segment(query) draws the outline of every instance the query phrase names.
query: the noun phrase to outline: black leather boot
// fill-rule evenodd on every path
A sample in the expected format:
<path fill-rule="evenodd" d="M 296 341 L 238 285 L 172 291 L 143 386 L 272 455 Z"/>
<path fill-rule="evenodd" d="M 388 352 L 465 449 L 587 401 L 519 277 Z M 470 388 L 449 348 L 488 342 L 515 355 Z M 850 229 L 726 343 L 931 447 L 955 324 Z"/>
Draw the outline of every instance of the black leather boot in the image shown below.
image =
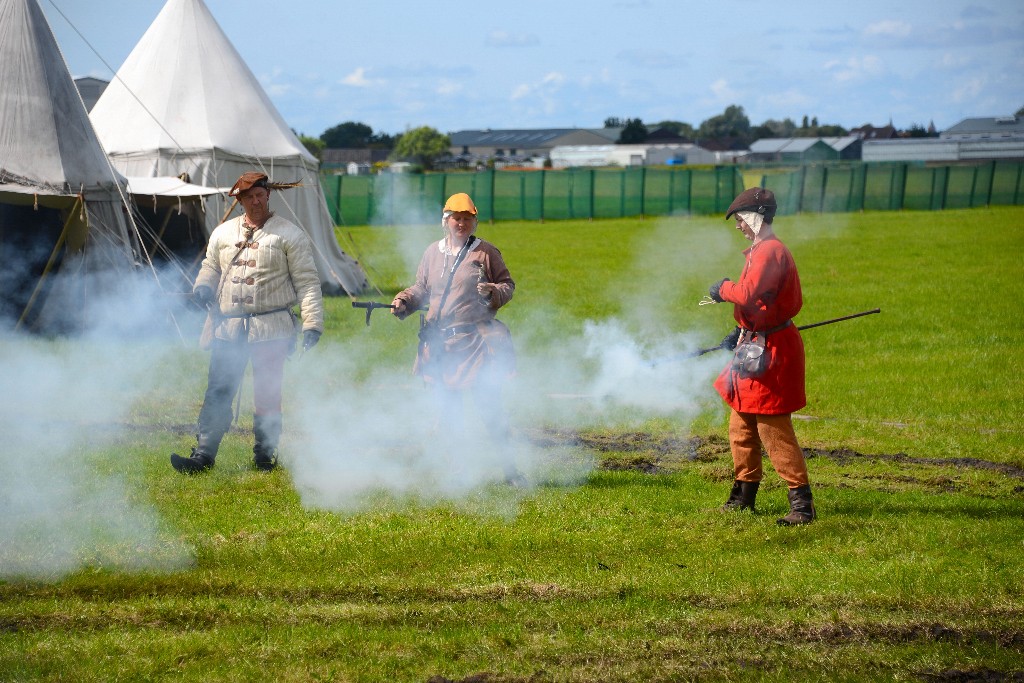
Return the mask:
<path fill-rule="evenodd" d="M 728 511 L 747 509 L 754 511 L 755 507 L 755 500 L 760 482 L 747 482 L 735 480 L 730 495 L 726 503 L 722 505 L 721 510 Z"/>
<path fill-rule="evenodd" d="M 197 446 L 193 448 L 190 457 L 184 457 L 172 452 L 170 457 L 171 463 L 175 470 L 184 474 L 195 474 L 208 470 L 213 467 L 222 436 L 216 436 L 208 434 L 198 434 L 197 439 Z"/>
<path fill-rule="evenodd" d="M 278 413 L 265 415 L 254 415 L 254 431 L 255 443 L 253 449 L 254 456 L 253 461 L 256 468 L 265 471 L 273 470 L 278 464 L 277 449 L 282 430 L 282 415 Z"/>
<path fill-rule="evenodd" d="M 791 488 L 787 491 L 791 510 L 786 516 L 777 520 L 777 524 L 785 526 L 807 524 L 814 522 L 816 515 L 810 485 L 804 485 L 795 488 Z"/>

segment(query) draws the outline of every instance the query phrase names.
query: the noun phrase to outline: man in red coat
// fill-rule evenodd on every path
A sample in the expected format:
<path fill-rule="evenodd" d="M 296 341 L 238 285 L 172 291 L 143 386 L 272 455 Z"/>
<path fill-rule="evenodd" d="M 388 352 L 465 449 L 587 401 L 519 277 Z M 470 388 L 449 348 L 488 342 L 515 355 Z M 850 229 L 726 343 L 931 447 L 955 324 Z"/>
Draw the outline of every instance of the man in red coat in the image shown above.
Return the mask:
<path fill-rule="evenodd" d="M 737 229 L 753 244 L 745 251 L 746 262 L 738 283 L 725 278 L 710 287 L 709 294 L 716 302 L 733 302 L 737 328 L 723 342 L 723 346 L 734 350 L 734 357 L 716 380 L 715 388 L 730 407 L 729 435 L 734 465 L 734 484 L 723 510 L 752 509 L 762 476 L 762 444 L 777 474 L 787 482 L 790 512 L 777 522 L 782 525 L 808 524 L 816 518 L 806 462 L 793 428 L 791 413 L 805 407 L 805 359 L 802 339 L 792 319 L 802 307 L 802 292 L 795 262 L 789 250 L 774 234 L 772 224 L 777 207 L 775 196 L 770 190 L 755 187 L 743 191 L 729 207 L 725 218 L 735 215 Z"/>

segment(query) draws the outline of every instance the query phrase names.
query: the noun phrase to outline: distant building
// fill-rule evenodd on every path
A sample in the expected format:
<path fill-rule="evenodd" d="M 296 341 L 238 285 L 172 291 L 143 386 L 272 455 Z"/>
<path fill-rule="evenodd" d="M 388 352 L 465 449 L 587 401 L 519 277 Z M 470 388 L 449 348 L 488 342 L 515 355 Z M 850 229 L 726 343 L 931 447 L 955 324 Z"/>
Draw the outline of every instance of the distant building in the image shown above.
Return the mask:
<path fill-rule="evenodd" d="M 1024 159 L 1024 121 L 1014 115 L 1004 117 L 972 118 L 964 120 L 940 134 L 938 138 L 907 138 L 891 140 L 863 141 L 862 157 L 865 162 L 903 162 L 910 161 L 933 162 L 966 162 L 1005 159 Z"/>
<path fill-rule="evenodd" d="M 645 143 L 632 144 L 576 145 L 563 145 L 553 148 L 550 153 L 552 168 L 591 167 L 615 166 L 624 167 L 633 167 L 667 165 L 710 164 L 728 163 L 744 152 L 732 150 L 709 150 L 692 142 L 678 143 Z"/>
<path fill-rule="evenodd" d="M 1001 140 L 1019 137 L 1024 137 L 1024 118 L 1013 116 L 1004 116 L 1002 117 L 980 118 L 971 118 L 965 119 L 940 134 L 939 137 L 944 139 L 965 140 Z"/>
<path fill-rule="evenodd" d="M 822 161 L 845 160 L 859 160 L 861 156 L 862 140 L 857 134 L 837 137 L 801 137 L 779 138 L 762 138 L 751 144 L 749 154 L 742 160 L 746 162 L 776 162 L 801 164 Z"/>
<path fill-rule="evenodd" d="M 1019 137 L 996 140 L 987 139 L 912 138 L 878 141 L 865 141 L 862 150 L 862 157 L 864 162 L 906 162 L 910 161 L 931 162 L 971 162 L 1004 159 L 1024 160 L 1024 135 Z"/>
<path fill-rule="evenodd" d="M 449 133 L 451 156 L 465 159 L 469 162 L 502 159 L 525 161 L 538 157 L 547 158 L 554 147 L 569 145 L 604 145 L 614 143 L 621 133 L 622 127 L 610 128 L 586 129 L 579 128 L 466 130 Z"/>
<path fill-rule="evenodd" d="M 74 79 L 75 84 L 85 105 L 87 111 L 90 111 L 109 84 L 109 81 L 93 77 L 83 77 Z"/>
<path fill-rule="evenodd" d="M 858 128 L 850 129 L 849 134 L 858 137 L 863 140 L 877 140 L 894 139 L 899 136 L 894 126 L 891 123 L 882 127 L 877 127 L 867 124 Z"/>
<path fill-rule="evenodd" d="M 903 138 L 887 140 L 865 140 L 862 147 L 862 161 L 867 162 L 897 162 L 914 161 L 933 162 L 956 161 L 959 156 L 959 144 L 954 141 L 950 141 L 933 138 Z"/>
<path fill-rule="evenodd" d="M 330 174 L 351 173 L 348 169 L 353 168 L 352 163 L 358 169 L 371 168 L 374 163 L 386 161 L 390 153 L 390 150 L 362 148 L 356 149 L 340 148 L 327 148 L 321 152 L 321 172 Z"/>
<path fill-rule="evenodd" d="M 821 138 L 813 137 L 793 137 L 789 138 L 761 138 L 750 145 L 750 152 L 743 161 L 754 162 L 777 162 L 803 164 L 811 162 L 836 160 L 840 159 L 839 152 Z"/>
<path fill-rule="evenodd" d="M 821 138 L 822 140 L 837 152 L 840 160 L 860 160 L 862 155 L 862 145 L 863 141 L 861 137 L 857 135 L 846 135 L 848 136 L 830 137 Z"/>

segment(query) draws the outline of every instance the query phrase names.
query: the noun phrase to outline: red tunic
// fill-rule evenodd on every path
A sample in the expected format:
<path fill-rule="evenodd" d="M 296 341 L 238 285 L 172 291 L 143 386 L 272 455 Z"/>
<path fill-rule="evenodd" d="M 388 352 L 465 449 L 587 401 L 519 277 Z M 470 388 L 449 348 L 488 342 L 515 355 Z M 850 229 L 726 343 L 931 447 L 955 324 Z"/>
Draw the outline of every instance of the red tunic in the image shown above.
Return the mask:
<path fill-rule="evenodd" d="M 746 264 L 738 282 L 725 281 L 718 292 L 722 300 L 734 303 L 734 317 L 740 327 L 750 330 L 768 331 L 792 319 L 802 308 L 802 293 L 796 264 L 789 249 L 774 234 L 745 251 Z M 805 381 L 805 359 L 803 341 L 794 323 L 767 336 L 766 351 L 769 356 L 769 368 L 761 377 L 742 379 L 730 373 L 730 365 L 725 368 L 715 382 L 715 388 L 727 403 L 738 412 L 762 414 L 787 414 L 806 406 Z M 730 379 L 735 391 L 729 391 Z"/>

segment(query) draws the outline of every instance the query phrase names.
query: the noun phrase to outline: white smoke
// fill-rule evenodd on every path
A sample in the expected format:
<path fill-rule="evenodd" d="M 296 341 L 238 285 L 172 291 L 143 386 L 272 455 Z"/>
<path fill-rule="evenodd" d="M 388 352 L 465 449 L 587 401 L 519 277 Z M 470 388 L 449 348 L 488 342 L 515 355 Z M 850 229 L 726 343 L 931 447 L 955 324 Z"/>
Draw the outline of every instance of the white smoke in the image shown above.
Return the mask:
<path fill-rule="evenodd" d="M 157 291 L 152 276 L 125 277 L 122 273 L 118 289 L 125 294 L 105 298 L 103 278 L 79 277 L 76 283 L 90 293 L 87 315 L 79 317 L 89 324 L 80 337 L 51 339 L 14 333 L 0 334 L 0 434 L 0 576 L 55 580 L 86 565 L 128 571 L 172 571 L 192 563 L 192 552 L 165 529 L 155 509 L 145 503 L 129 482 L 135 464 L 121 459 L 99 460 L 97 453 L 110 452 L 125 435 L 134 402 L 158 382 L 173 382 L 173 376 L 156 374 L 152 370 L 173 347 L 158 336 L 169 331 L 167 296 Z M 53 308 L 49 315 L 58 315 L 61 309 Z"/>
<path fill-rule="evenodd" d="M 564 338 L 547 331 L 564 329 L 564 311 L 549 302 L 530 305 L 523 286 L 511 306 L 531 305 L 527 314 L 518 311 L 511 331 L 517 351 L 517 373 L 504 389 L 503 401 L 512 425 L 511 438 L 496 440 L 482 428 L 476 412 L 497 398 L 466 395 L 466 432 L 453 435 L 438 427 L 437 397 L 411 372 L 417 344 L 415 315 L 403 322 L 378 311 L 366 336 L 339 345 L 327 335 L 315 350 L 289 361 L 281 457 L 307 507 L 344 511 L 358 510 L 385 500 L 454 503 L 475 511 L 514 514 L 517 499 L 539 485 L 571 485 L 583 481 L 596 462 L 569 446 L 552 447 L 543 437 L 546 429 L 580 429 L 595 425 L 639 424 L 653 416 L 669 416 L 683 423 L 718 401 L 709 385 L 724 361 L 720 354 L 686 358 L 709 339 L 697 329 L 732 328 L 724 310 L 680 322 L 665 315 L 667 301 L 707 289 L 706 275 L 693 282 L 689 270 L 713 257 L 736 274 L 735 255 L 699 230 L 680 231 L 678 223 L 665 222 L 638 243 L 623 243 L 623 254 L 634 261 L 621 281 L 606 283 L 624 313 L 601 321 L 584 321 Z M 116 296 L 91 299 L 88 333 L 65 342 L 10 336 L 0 338 L 3 394 L 0 398 L 0 426 L 5 434 L 0 461 L 0 576 L 58 577 L 88 564 L 121 569 L 174 570 L 193 562 L 192 552 L 173 537 L 131 484 L 132 463 L 99 461 L 95 454 L 112 450 L 132 422 L 131 413 L 144 397 L 187 384 L 194 390 L 196 367 L 182 367 L 175 320 L 191 346 L 199 325 L 179 308 L 174 320 L 167 315 L 174 306 L 145 273 L 129 282 L 119 281 Z M 401 230 L 400 250 L 410 285 L 423 250 L 440 236 L 440 210 L 426 217 L 400 207 L 412 203 L 398 196 L 390 206 L 412 226 Z M 407 353 L 397 364 L 383 348 L 398 338 Z M 503 482 L 515 473 L 519 487 L 508 488 Z M 87 289 L 107 292 L 108 282 Z M 719 242 L 729 246 L 727 231 Z"/>
<path fill-rule="evenodd" d="M 435 395 L 411 372 L 417 344 L 415 317 L 400 322 L 390 316 L 374 317 L 364 341 L 336 344 L 326 339 L 305 359 L 288 367 L 295 380 L 286 423 L 282 455 L 306 506 L 347 511 L 378 503 L 382 496 L 394 499 L 464 501 L 487 495 L 500 498 L 504 476 L 514 466 L 529 486 L 583 480 L 595 463 L 593 458 L 551 448 L 545 430 L 577 430 L 596 425 L 637 425 L 653 417 L 669 417 L 684 425 L 707 408 L 721 405 L 710 385 L 724 363 L 723 354 L 694 355 L 708 335 L 677 331 L 677 321 L 664 316 L 665 302 L 695 288 L 685 281 L 693 263 L 727 253 L 729 235 L 700 244 L 706 233 L 681 234 L 679 221 L 660 223 L 643 244 L 626 247 L 638 255 L 621 282 L 607 282 L 628 314 L 600 321 L 583 321 L 576 332 L 552 338 L 547 331 L 564 327 L 564 312 L 552 305 L 534 306 L 511 327 L 517 355 L 517 372 L 504 388 L 503 398 L 513 429 L 511 443 L 494 443 L 474 415 L 475 402 L 483 400 L 466 391 L 467 433 L 455 438 L 436 426 L 439 408 Z M 420 257 L 431 239 L 415 229 L 400 228 L 399 253 L 417 255 L 406 259 L 407 284 L 411 284 Z M 396 368 L 379 348 L 394 337 L 404 339 L 407 355 Z M 731 319 L 719 321 L 708 315 L 708 325 L 719 331 L 712 345 L 733 327 Z M 510 306 L 525 305 L 522 286 Z M 706 291 L 705 275 L 697 291 Z M 691 302 L 695 312 L 699 294 Z"/>

